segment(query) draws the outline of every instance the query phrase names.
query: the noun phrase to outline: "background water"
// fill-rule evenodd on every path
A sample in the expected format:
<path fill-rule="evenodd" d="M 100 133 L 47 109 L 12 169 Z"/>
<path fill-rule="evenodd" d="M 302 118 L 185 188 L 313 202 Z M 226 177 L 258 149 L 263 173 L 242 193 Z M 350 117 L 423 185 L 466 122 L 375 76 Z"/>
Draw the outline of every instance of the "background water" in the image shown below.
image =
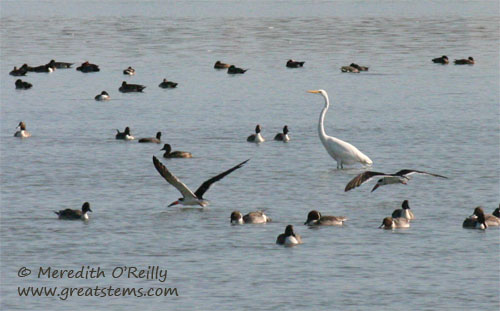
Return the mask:
<path fill-rule="evenodd" d="M 461 223 L 480 204 L 490 214 L 499 202 L 499 1 L 296 1 L 1 1 L 1 17 L 1 290 L 2 310 L 158 309 L 187 310 L 329 310 L 333 308 L 359 310 L 499 310 L 499 229 L 462 230 Z M 306 89 L 327 89 L 332 105 L 326 117 L 326 133 L 351 142 L 374 161 L 373 170 L 394 172 L 402 168 L 415 168 L 449 176 L 449 181 L 419 175 L 406 186 L 389 186 L 370 193 L 373 183 L 345 193 L 344 185 L 363 169 L 357 165 L 341 171 L 326 153 L 317 136 L 317 122 L 324 100 Z M 160 131 L 173 148 L 193 152 L 194 159 L 161 160 L 185 183 L 195 189 L 202 181 L 250 157 L 248 164 L 212 187 L 206 196 L 212 203 L 203 212 L 166 207 L 180 195 L 155 171 L 150 157 L 162 155 L 161 146 L 114 140 L 115 130 L 127 126 L 136 137 L 149 137 Z M 78 270 L 82 265 L 99 267 L 109 273 L 115 266 L 158 266 L 169 271 L 167 282 L 107 278 L 95 280 L 18 278 L 17 272 L 23 265 L 35 271 L 39 266 Z M 18 297 L 18 286 L 96 287 L 176 287 L 180 297 L 124 298 L 69 297 L 65 302 L 53 297 Z M 29 73 L 24 79 L 35 85 L 28 91 L 15 91 L 12 66 L 46 64 L 50 59 L 79 63 L 87 60 L 100 65 L 100 73 L 84 74 L 72 69 L 47 74 Z M 417 218 L 409 230 L 385 231 L 376 227 L 407 198 Z M 346 226 L 309 229 L 302 225 L 310 209 L 350 218 Z M 229 217 L 232 210 L 247 212 L 262 209 L 275 221 L 265 225 L 230 226 Z M 83 201 L 90 201 L 93 212 L 89 223 L 59 221 L 52 211 L 67 208 L 80 208 Z M 305 242 L 294 248 L 278 247 L 274 239 L 292 223 Z M 246 74 L 234 77 L 211 68 L 217 59 L 250 69 Z M 435 65 L 429 60 L 444 54 L 453 59 L 474 56 L 475 66 Z M 121 94 L 117 90 L 123 80 L 148 86 L 143 94 Z M 268 141 L 258 146 L 245 141 L 259 122 Z M 370 66 L 369 73 L 342 74 L 339 68 L 352 62 Z M 12 137 L 19 120 L 24 120 L 33 137 L 23 140 Z M 292 141 L 285 145 L 271 139 L 287 123 Z M 284 66 L 288 58 L 307 61 L 304 68 L 291 71 Z M 177 89 L 167 91 L 156 86 L 165 78 L 180 83 Z M 113 100 L 98 103 L 92 98 L 105 89 Z M 130 65 L 138 71 L 134 77 L 124 77 L 121 71 Z"/>

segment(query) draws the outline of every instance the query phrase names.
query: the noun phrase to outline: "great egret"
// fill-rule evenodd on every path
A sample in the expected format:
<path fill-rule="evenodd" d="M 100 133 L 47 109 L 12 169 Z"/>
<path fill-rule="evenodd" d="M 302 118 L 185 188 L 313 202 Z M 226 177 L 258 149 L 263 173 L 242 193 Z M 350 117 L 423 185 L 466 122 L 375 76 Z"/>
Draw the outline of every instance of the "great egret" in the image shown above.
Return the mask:
<path fill-rule="evenodd" d="M 183 196 L 183 198 L 180 198 L 169 205 L 169 207 L 175 205 L 179 204 L 184 205 L 198 205 L 204 207 L 208 205 L 208 201 L 203 199 L 203 195 L 210 187 L 214 183 L 220 180 L 235 170 L 241 168 L 248 160 L 244 161 L 230 169 L 207 180 L 193 193 L 191 190 L 174 175 L 153 155 L 153 162 L 155 167 L 159 173 L 164 179 L 178 190 Z"/>
<path fill-rule="evenodd" d="M 326 135 L 324 128 L 324 119 L 329 106 L 329 100 L 327 92 L 323 90 L 310 90 L 309 93 L 321 94 L 325 100 L 325 106 L 320 115 L 318 126 L 318 131 L 320 139 L 326 150 L 333 159 L 337 161 L 337 168 L 343 168 L 344 163 L 345 164 L 349 165 L 358 162 L 367 165 L 372 165 L 373 161 L 354 146 L 349 143 L 334 137 Z"/>

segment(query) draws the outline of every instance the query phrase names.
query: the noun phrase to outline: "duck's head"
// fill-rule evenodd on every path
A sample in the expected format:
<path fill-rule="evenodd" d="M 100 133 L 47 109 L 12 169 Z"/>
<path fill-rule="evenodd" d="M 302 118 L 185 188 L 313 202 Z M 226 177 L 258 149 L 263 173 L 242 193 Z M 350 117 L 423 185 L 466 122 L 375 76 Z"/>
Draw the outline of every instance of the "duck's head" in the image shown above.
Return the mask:
<path fill-rule="evenodd" d="M 84 214 L 88 212 L 92 212 L 92 210 L 90 208 L 90 204 L 87 202 L 85 202 L 82 206 L 82 211 Z"/>
<path fill-rule="evenodd" d="M 379 228 L 388 229 L 392 229 L 393 221 L 394 220 L 390 217 L 386 217 L 385 219 L 384 217 L 382 224 Z"/>
<path fill-rule="evenodd" d="M 309 224 L 318 220 L 321 218 L 321 215 L 319 211 L 313 210 L 308 213 L 308 214 L 306 222 L 303 224 L 305 225 Z"/>
<path fill-rule="evenodd" d="M 258 123 L 258 125 L 256 125 L 255 132 L 257 134 L 261 132 L 261 127 Z"/>
<path fill-rule="evenodd" d="M 231 214 L 230 218 L 230 222 L 233 224 L 239 224 L 243 222 L 243 217 L 241 213 L 242 212 L 237 211 L 233 211 Z"/>
<path fill-rule="evenodd" d="M 285 236 L 295 236 L 294 230 L 292 225 L 287 225 L 284 234 L 285 232 Z"/>
<path fill-rule="evenodd" d="M 169 144 L 164 144 L 164 146 L 161 150 L 167 151 L 166 152 L 167 154 L 171 152 L 171 145 Z"/>
<path fill-rule="evenodd" d="M 161 138 L 161 134 L 162 136 L 161 132 L 157 132 L 156 137 L 159 141 Z"/>
<path fill-rule="evenodd" d="M 283 132 L 285 135 L 289 132 L 288 127 L 286 124 L 283 129 Z"/>
<path fill-rule="evenodd" d="M 404 200 L 402 204 L 402 209 L 410 209 L 409 205 L 408 200 Z"/>

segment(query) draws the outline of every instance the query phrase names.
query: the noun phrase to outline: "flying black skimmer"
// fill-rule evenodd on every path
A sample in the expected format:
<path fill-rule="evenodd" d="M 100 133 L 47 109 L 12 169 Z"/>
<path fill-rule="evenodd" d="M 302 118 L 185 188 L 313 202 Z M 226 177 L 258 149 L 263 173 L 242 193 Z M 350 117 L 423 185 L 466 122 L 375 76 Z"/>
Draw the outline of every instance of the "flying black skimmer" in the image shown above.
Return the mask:
<path fill-rule="evenodd" d="M 153 162 L 155 167 L 161 176 L 169 183 L 173 186 L 180 191 L 183 196 L 176 201 L 172 202 L 169 206 L 170 207 L 178 204 L 195 206 L 198 205 L 202 207 L 202 208 L 207 206 L 208 202 L 203 198 L 203 194 L 209 189 L 212 184 L 220 180 L 235 170 L 241 168 L 249 159 L 244 161 L 230 169 L 205 181 L 194 193 L 183 183 L 174 175 L 153 155 Z"/>
<path fill-rule="evenodd" d="M 433 176 L 447 179 L 447 177 L 440 175 L 416 170 L 404 169 L 392 174 L 388 174 L 379 172 L 369 171 L 364 172 L 360 174 L 355 177 L 347 184 L 345 188 L 345 192 L 346 192 L 354 188 L 358 187 L 372 179 L 373 177 L 378 176 L 382 177 L 377 181 L 376 185 L 372 188 L 371 192 L 375 191 L 379 186 L 391 184 L 399 184 L 397 183 L 406 184 L 410 180 L 410 176 L 414 174 L 421 174 Z"/>

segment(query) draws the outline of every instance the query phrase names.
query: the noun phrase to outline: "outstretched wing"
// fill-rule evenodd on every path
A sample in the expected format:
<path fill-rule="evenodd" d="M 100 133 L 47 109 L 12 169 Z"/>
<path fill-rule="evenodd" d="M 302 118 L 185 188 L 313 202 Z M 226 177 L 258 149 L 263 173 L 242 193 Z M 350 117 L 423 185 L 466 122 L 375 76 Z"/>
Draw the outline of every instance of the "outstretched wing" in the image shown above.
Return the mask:
<path fill-rule="evenodd" d="M 380 172 L 368 171 L 366 171 L 362 173 L 353 178 L 351 181 L 349 181 L 345 188 L 345 192 L 346 192 L 354 188 L 358 187 L 371 179 L 375 176 L 388 176 L 388 174 Z"/>
<path fill-rule="evenodd" d="M 153 162 L 155 167 L 161 176 L 169 183 L 173 186 L 180 191 L 184 198 L 196 198 L 196 195 L 183 183 L 164 166 L 154 155 L 153 158 Z"/>
<path fill-rule="evenodd" d="M 220 180 L 235 170 L 241 168 L 245 163 L 249 161 L 249 159 L 245 160 L 247 161 L 244 161 L 230 169 L 218 175 L 213 177 L 206 181 L 196 190 L 195 194 L 197 198 L 202 199 L 203 195 L 209 188 L 212 184 Z"/>
<path fill-rule="evenodd" d="M 447 179 L 447 177 L 440 175 L 432 173 L 422 171 L 407 169 L 403 169 L 394 174 L 394 175 L 407 177 L 414 174 L 421 174 L 433 176 Z"/>

